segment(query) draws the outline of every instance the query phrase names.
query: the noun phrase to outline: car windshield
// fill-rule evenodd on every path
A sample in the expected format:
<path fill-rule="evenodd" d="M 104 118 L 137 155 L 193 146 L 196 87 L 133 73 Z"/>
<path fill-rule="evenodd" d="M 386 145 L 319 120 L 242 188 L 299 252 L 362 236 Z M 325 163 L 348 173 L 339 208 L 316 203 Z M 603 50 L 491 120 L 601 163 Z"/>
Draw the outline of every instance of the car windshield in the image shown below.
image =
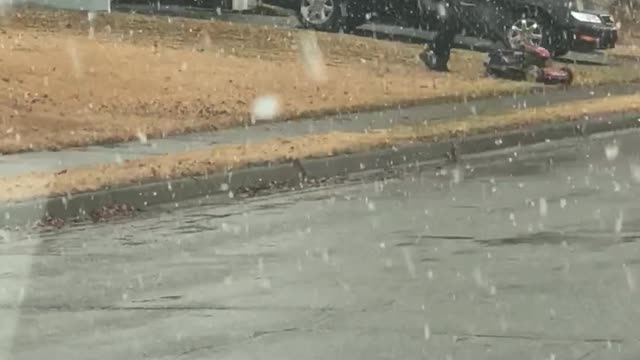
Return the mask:
<path fill-rule="evenodd" d="M 597 4 L 595 1 L 591 0 L 571 0 L 569 4 L 570 4 L 570 8 L 577 11 L 584 11 L 601 10 L 602 6 Z"/>
<path fill-rule="evenodd" d="M 627 360 L 640 359 L 640 14 L 640 0 L 0 0 L 0 360 L 331 360 Z M 592 11 L 600 3 L 615 16 Z"/>

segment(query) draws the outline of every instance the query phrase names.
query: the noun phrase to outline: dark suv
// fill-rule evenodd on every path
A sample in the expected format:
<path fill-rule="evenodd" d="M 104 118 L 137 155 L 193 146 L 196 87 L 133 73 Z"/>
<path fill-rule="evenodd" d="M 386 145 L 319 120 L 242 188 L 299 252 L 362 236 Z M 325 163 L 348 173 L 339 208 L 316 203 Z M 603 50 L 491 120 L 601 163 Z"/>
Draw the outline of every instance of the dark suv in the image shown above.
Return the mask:
<path fill-rule="evenodd" d="M 547 48 L 557 56 L 566 53 L 571 49 L 586 50 L 613 48 L 617 40 L 617 29 L 612 16 L 604 11 L 600 11 L 591 0 L 458 0 L 462 13 L 462 26 L 464 34 L 496 41 L 509 48 L 516 46 L 524 38 Z M 350 30 L 366 22 L 369 15 L 393 16 L 397 20 L 414 27 L 431 28 L 435 15 L 434 0 L 390 0 L 386 1 L 364 0 L 296 0 L 296 7 L 300 22 L 304 27 L 325 31 Z"/>

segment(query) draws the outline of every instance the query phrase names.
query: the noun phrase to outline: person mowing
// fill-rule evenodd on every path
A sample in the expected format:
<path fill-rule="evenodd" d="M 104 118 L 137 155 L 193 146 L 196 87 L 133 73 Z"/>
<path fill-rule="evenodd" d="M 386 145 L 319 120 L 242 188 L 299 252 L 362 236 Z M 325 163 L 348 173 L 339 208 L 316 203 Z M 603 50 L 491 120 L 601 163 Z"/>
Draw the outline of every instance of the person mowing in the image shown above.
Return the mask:
<path fill-rule="evenodd" d="M 418 0 L 418 7 L 423 16 L 434 10 L 436 13 L 435 27 L 436 35 L 433 41 L 433 45 L 430 49 L 427 45 L 424 51 L 420 53 L 419 58 L 432 70 L 437 71 L 448 72 L 448 63 L 455 36 L 460 31 L 460 14 L 458 0 L 439 0 L 435 1 L 429 0 Z"/>

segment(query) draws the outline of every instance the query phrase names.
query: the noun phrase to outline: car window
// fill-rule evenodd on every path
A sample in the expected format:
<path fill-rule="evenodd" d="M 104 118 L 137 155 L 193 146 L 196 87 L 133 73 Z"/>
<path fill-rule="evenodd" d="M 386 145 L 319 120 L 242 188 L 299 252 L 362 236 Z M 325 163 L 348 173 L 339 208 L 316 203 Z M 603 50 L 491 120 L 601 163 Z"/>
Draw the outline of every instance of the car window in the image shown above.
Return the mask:
<path fill-rule="evenodd" d="M 593 10 L 600 9 L 601 7 L 597 5 L 594 1 L 590 0 L 571 0 L 570 5 L 571 9 L 578 10 L 576 11 Z"/>

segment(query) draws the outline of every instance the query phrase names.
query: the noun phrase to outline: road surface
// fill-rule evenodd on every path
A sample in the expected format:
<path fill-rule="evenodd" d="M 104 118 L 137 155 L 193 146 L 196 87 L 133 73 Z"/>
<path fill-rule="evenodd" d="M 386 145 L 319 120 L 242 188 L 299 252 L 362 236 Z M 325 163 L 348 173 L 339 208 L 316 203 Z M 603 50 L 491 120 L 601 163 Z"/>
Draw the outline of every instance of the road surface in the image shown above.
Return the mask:
<path fill-rule="evenodd" d="M 572 140 L 463 159 L 459 165 L 425 164 L 420 172 L 407 171 L 401 177 L 374 181 L 355 180 L 336 186 L 241 200 L 228 198 L 214 205 L 158 209 L 117 223 L 79 224 L 52 233 L 1 232 L 0 243 L 0 359 L 13 359 L 395 359 L 638 359 L 640 355 L 640 243 L 640 145 L 638 131 L 594 140 Z"/>

